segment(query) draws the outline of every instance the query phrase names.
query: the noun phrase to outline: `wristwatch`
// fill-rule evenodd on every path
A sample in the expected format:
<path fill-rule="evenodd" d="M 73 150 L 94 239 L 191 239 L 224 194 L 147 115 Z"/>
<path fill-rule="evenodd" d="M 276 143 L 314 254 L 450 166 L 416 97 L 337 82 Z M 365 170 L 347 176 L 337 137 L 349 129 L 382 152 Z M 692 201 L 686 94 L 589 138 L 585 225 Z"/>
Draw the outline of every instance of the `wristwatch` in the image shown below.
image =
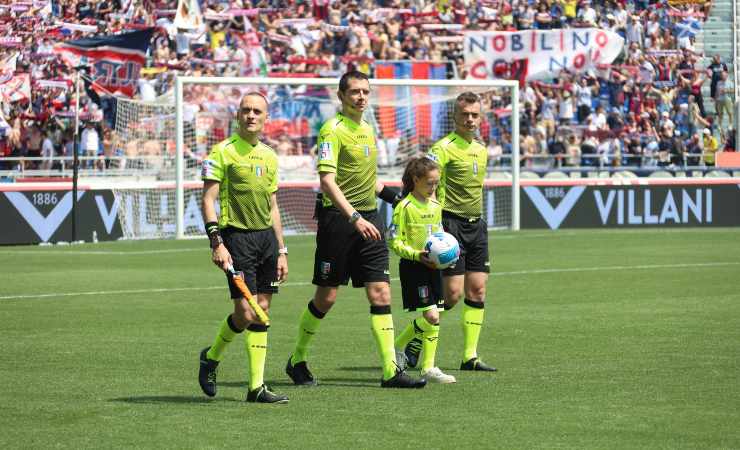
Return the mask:
<path fill-rule="evenodd" d="M 362 217 L 360 213 L 356 211 L 354 211 L 351 215 L 349 219 L 349 223 L 352 224 L 356 223 L 361 217 Z"/>
<path fill-rule="evenodd" d="M 285 247 L 279 248 L 278 252 L 280 256 L 281 255 L 286 255 L 288 254 L 288 250 L 287 246 Z"/>

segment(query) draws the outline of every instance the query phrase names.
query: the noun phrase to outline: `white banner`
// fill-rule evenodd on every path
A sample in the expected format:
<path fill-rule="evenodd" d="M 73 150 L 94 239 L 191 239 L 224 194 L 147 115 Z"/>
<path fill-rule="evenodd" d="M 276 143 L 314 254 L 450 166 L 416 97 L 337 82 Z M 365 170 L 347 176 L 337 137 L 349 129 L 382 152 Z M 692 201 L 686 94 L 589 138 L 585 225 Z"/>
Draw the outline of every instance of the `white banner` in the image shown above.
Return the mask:
<path fill-rule="evenodd" d="M 90 32 L 97 32 L 99 27 L 92 25 L 86 25 L 66 22 L 56 21 L 54 25 L 61 27 L 62 29 L 66 29 L 71 31 Z"/>
<path fill-rule="evenodd" d="M 564 70 L 579 72 L 590 68 L 595 64 L 611 64 L 622 50 L 624 39 L 615 33 L 595 28 L 581 28 L 576 29 L 544 30 L 532 30 L 513 32 L 466 32 L 464 43 L 464 56 L 469 78 L 480 79 L 494 79 L 499 71 L 497 67 L 515 62 L 524 62 L 520 65 L 526 68 L 526 79 L 546 78 L 556 76 L 559 71 Z"/>
<path fill-rule="evenodd" d="M 72 82 L 65 80 L 56 80 L 38 79 L 34 81 L 35 86 L 41 89 L 51 89 L 58 88 L 66 90 L 64 91 L 71 89 Z"/>

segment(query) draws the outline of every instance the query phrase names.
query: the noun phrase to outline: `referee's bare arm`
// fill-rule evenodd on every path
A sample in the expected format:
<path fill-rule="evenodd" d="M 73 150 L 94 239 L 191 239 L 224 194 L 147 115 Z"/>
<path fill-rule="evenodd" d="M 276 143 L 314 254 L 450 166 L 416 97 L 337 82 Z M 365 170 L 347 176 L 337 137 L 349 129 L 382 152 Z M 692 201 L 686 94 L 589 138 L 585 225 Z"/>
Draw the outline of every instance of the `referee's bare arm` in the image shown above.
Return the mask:
<path fill-rule="evenodd" d="M 202 212 L 204 223 L 217 222 L 218 220 L 215 209 L 215 203 L 218 198 L 219 194 L 220 183 L 216 181 L 206 180 L 204 182 L 202 201 Z M 212 252 L 212 260 L 215 265 L 225 271 L 229 265 L 233 264 L 232 257 L 222 242 Z"/>
<path fill-rule="evenodd" d="M 355 211 L 354 207 L 347 201 L 344 195 L 337 185 L 335 179 L 335 173 L 331 172 L 319 172 L 321 191 L 329 197 L 333 205 L 338 208 L 343 215 L 349 219 Z M 364 239 L 380 240 L 382 237 L 377 228 L 370 222 L 361 217 L 353 224 Z"/>
<path fill-rule="evenodd" d="M 281 249 L 285 248 L 281 218 L 277 200 L 277 196 L 275 192 L 271 196 L 271 207 L 272 227 L 275 233 L 279 248 Z M 279 253 L 277 264 L 277 281 L 281 283 L 287 279 L 288 271 L 287 254 L 283 253 Z"/>

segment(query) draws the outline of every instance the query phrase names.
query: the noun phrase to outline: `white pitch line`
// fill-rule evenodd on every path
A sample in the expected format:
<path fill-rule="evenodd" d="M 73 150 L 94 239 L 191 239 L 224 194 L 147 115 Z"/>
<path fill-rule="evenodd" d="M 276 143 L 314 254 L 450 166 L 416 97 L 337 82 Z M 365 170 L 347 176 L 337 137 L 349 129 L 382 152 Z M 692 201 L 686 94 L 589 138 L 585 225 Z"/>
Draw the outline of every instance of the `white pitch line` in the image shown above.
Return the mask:
<path fill-rule="evenodd" d="M 86 250 L 11 250 L 0 251 L 0 255 L 9 254 L 40 254 L 46 256 L 86 255 L 104 255 L 102 256 L 118 255 L 122 256 L 129 255 L 137 255 L 160 254 L 172 253 L 193 252 L 197 251 L 207 253 L 209 253 L 209 248 L 205 246 L 203 247 L 193 248 L 173 249 L 126 251 Z"/>
<path fill-rule="evenodd" d="M 532 275 L 558 273 L 603 271 L 664 269 L 673 268 L 695 268 L 740 265 L 740 262 L 711 262 L 706 263 L 665 264 L 626 266 L 614 266 L 596 267 L 539 269 L 521 271 L 495 272 L 490 275 L 495 277 L 502 276 Z M 206 290 L 226 289 L 224 285 L 219 286 L 170 288 L 138 289 L 132 290 L 89 291 L 81 292 L 15 295 L 0 296 L 0 300 L 35 299 L 61 297 L 104 295 L 135 294 Z M 311 285 L 311 282 L 287 282 L 282 287 L 304 286 Z M 398 281 L 398 278 L 392 278 L 391 281 Z"/>
<path fill-rule="evenodd" d="M 691 268 L 712 267 L 734 265 L 740 265 L 740 262 L 713 262 L 709 263 L 696 263 L 674 264 L 641 265 L 627 266 L 614 266 L 598 267 L 576 268 L 566 268 L 538 269 L 522 271 L 497 272 L 490 274 L 494 276 L 529 275 L 555 273 L 579 272 L 600 271 L 627 270 L 663 269 L 666 268 Z"/>

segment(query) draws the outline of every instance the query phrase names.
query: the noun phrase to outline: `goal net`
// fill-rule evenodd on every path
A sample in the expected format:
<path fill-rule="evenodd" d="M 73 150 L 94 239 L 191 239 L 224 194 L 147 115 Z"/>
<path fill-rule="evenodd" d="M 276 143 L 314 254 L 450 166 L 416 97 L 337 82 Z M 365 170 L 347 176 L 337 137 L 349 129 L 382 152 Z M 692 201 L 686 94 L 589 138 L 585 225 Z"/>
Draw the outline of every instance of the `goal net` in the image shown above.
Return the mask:
<path fill-rule="evenodd" d="M 159 104 L 145 104 L 134 101 L 119 101 L 115 131 L 126 142 L 136 142 L 128 153 L 132 164 L 137 164 L 156 174 L 157 192 L 132 186 L 117 190 L 124 233 L 127 238 L 203 236 L 202 222 L 192 217 L 192 205 L 200 202 L 200 163 L 212 146 L 236 131 L 235 113 L 243 93 L 258 90 L 269 99 L 269 115 L 261 139 L 278 153 L 280 182 L 278 197 L 286 234 L 315 232 L 316 222 L 312 219 L 315 195 L 319 189 L 316 168 L 316 142 L 321 125 L 341 108 L 336 93 L 337 79 L 204 78 L 182 77 L 177 80 L 175 101 Z M 487 147 L 489 155 L 482 213 L 490 228 L 518 229 L 518 190 L 511 187 L 514 182 L 518 187 L 518 138 L 517 109 L 511 99 L 518 98 L 518 88 L 515 82 L 495 80 L 466 81 L 462 80 L 385 80 L 371 80 L 371 100 L 364 118 L 375 129 L 378 151 L 378 177 L 387 185 L 399 188 L 402 173 L 408 159 L 428 150 L 434 142 L 454 130 L 452 114 L 455 98 L 464 91 L 474 91 L 482 97 L 484 115 L 479 138 Z M 378 201 L 381 212 L 389 222 L 392 212 L 383 201 Z M 136 158 L 131 155 L 137 148 L 146 158 Z M 154 154 L 164 155 L 160 161 L 151 161 Z"/>

